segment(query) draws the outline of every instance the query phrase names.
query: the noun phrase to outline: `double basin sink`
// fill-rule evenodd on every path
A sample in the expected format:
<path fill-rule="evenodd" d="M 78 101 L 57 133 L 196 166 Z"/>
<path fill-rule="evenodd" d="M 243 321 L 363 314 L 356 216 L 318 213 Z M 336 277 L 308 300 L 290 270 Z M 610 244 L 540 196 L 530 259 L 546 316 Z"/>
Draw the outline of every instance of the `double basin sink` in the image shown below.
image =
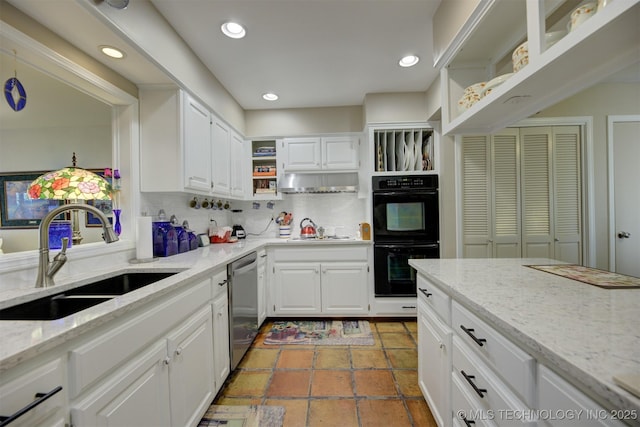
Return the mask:
<path fill-rule="evenodd" d="M 14 306 L 8 307 L 0 310 L 0 320 L 53 320 L 65 317 L 116 297 L 146 286 L 178 273 L 176 272 L 134 272 L 117 275 L 81 286 Z"/>

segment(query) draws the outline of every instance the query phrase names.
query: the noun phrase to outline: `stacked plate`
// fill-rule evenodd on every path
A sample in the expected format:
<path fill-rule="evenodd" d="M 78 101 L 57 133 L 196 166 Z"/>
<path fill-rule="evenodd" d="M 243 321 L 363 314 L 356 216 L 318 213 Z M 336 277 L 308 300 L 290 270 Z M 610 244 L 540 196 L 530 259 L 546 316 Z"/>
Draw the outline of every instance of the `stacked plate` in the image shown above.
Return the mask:
<path fill-rule="evenodd" d="M 528 64 L 529 60 L 528 49 L 528 42 L 526 41 L 515 49 L 512 55 L 513 69 L 514 73 L 518 71 Z M 545 34 L 545 40 L 547 49 L 558 41 L 568 33 L 565 31 L 553 31 Z"/>
<path fill-rule="evenodd" d="M 459 112 L 463 112 L 469 108 L 482 98 L 486 82 L 480 82 L 472 85 L 466 88 L 463 95 L 459 100 L 457 105 Z"/>

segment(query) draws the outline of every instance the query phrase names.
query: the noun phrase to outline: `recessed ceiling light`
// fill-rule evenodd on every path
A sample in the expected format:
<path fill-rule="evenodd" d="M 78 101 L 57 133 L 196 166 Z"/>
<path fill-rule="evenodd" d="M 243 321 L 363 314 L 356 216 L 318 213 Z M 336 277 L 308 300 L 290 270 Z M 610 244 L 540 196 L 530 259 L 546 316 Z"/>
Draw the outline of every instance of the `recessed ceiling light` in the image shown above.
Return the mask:
<path fill-rule="evenodd" d="M 416 65 L 419 61 L 419 57 L 414 55 L 408 55 L 399 60 L 399 65 L 402 67 L 410 67 Z"/>
<path fill-rule="evenodd" d="M 268 101 L 275 101 L 278 99 L 278 95 L 277 95 L 273 93 L 266 93 L 262 95 L 263 99 L 267 100 Z"/>
<path fill-rule="evenodd" d="M 112 58 L 119 59 L 121 59 L 125 57 L 125 53 L 122 51 L 114 47 L 104 45 L 99 47 L 102 53 Z"/>
<path fill-rule="evenodd" d="M 243 26 L 237 23 L 233 22 L 225 22 L 221 27 L 222 32 L 227 36 L 231 38 L 239 39 L 245 37 L 246 32 Z"/>

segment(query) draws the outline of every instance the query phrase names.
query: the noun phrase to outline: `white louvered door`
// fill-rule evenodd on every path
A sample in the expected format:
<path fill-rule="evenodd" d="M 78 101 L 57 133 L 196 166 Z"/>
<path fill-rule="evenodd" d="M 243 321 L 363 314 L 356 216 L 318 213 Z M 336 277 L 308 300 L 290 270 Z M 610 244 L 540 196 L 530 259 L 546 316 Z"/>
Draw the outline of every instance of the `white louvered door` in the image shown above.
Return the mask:
<path fill-rule="evenodd" d="M 463 201 L 463 257 L 468 258 L 483 258 L 492 257 L 493 249 L 491 231 L 491 218 L 493 214 L 490 208 L 490 178 L 489 174 L 490 166 L 490 137 L 485 135 L 479 136 L 466 136 L 462 137 L 463 163 Z"/>
<path fill-rule="evenodd" d="M 582 222 L 581 197 L 581 169 L 580 128 L 576 126 L 553 127 L 553 150 L 554 226 L 554 258 L 563 261 L 576 264 L 582 264 L 582 233 L 581 226 Z"/>
<path fill-rule="evenodd" d="M 518 163 L 519 135 L 518 129 L 507 129 L 499 134 L 492 136 L 492 191 L 493 225 L 492 231 L 493 237 L 493 258 L 507 258 L 520 257 L 521 252 L 520 231 L 519 162 Z"/>
<path fill-rule="evenodd" d="M 520 128 L 521 135 L 522 201 L 522 257 L 554 258 L 554 250 L 552 232 L 553 217 L 552 194 L 551 146 L 552 132 L 550 127 Z"/>

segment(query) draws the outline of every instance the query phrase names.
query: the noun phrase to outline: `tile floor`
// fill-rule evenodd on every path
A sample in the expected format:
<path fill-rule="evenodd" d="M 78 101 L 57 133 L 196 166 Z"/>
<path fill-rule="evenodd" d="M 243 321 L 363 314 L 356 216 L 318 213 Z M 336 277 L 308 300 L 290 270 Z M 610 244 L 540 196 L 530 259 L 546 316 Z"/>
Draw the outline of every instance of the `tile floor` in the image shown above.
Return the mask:
<path fill-rule="evenodd" d="M 405 321 L 378 321 L 369 319 L 376 344 L 369 346 L 265 345 L 262 340 L 271 327 L 271 321 L 265 322 L 256 340 L 237 368 L 227 380 L 214 402 L 219 405 L 274 405 L 286 407 L 284 427 L 338 426 L 342 427 L 409 426 L 436 426 L 432 416 L 418 386 L 417 371 L 417 324 L 415 320 Z"/>

